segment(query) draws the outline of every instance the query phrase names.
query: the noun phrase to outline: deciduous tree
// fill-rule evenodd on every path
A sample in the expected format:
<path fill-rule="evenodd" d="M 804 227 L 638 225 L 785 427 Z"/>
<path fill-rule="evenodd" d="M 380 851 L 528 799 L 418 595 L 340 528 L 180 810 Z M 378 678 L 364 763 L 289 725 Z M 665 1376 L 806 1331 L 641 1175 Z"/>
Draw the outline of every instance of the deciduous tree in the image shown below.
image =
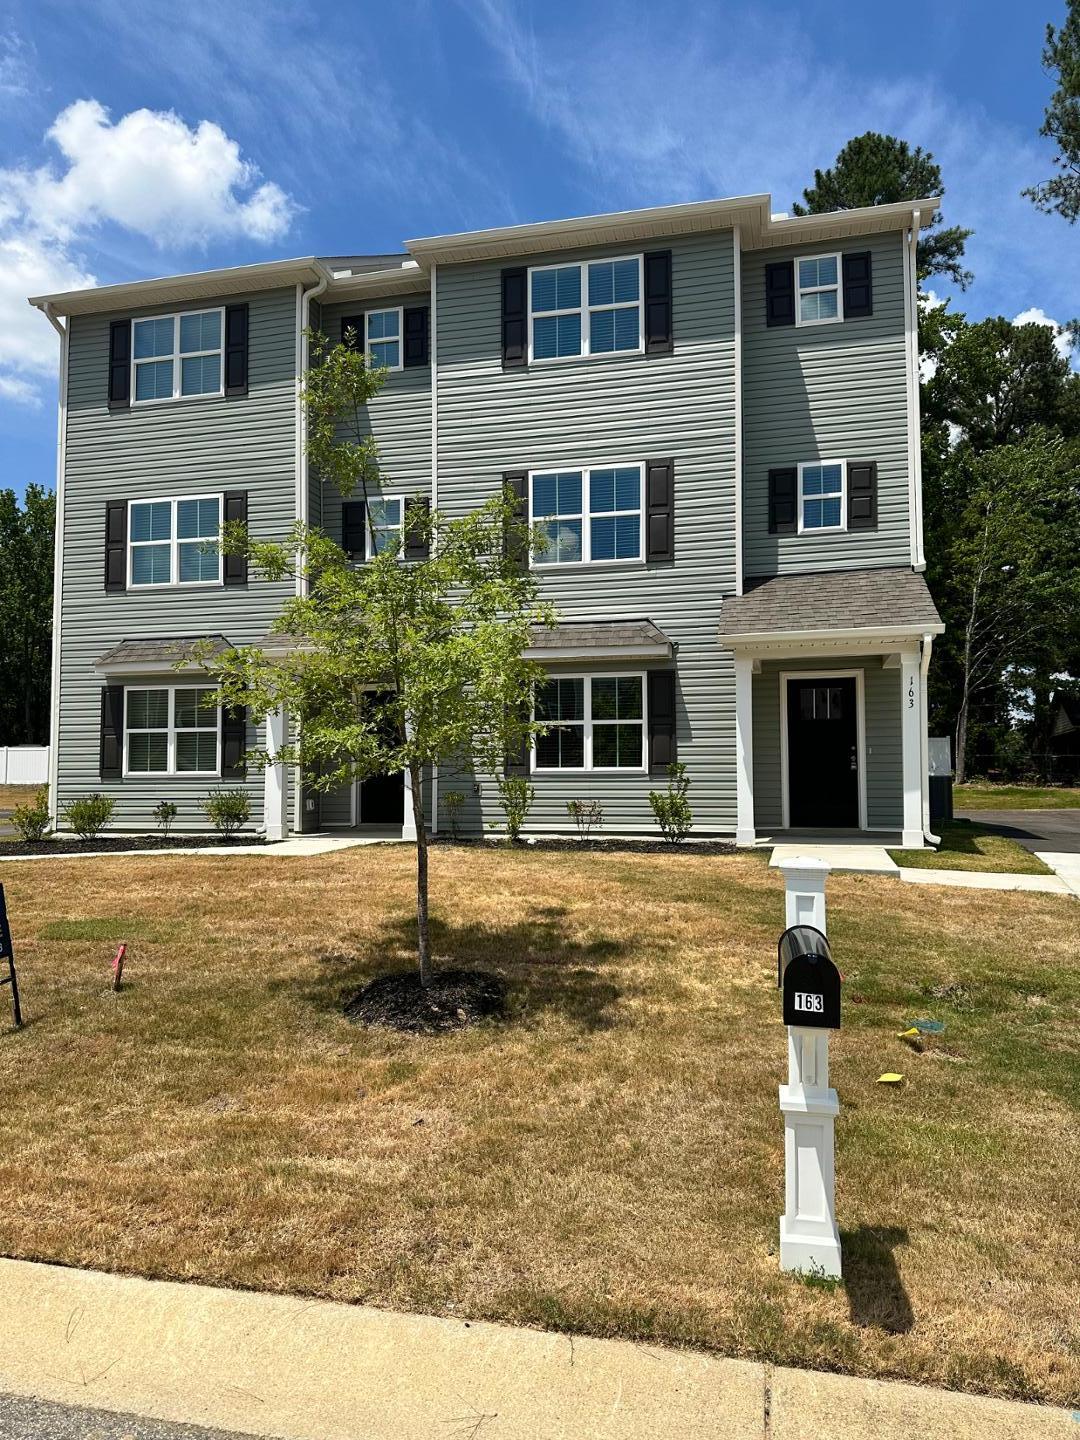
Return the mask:
<path fill-rule="evenodd" d="M 29 485 L 21 507 L 12 489 L 0 490 L 0 745 L 41 744 L 49 740 L 55 496 L 38 485 Z"/>
<path fill-rule="evenodd" d="M 1057 172 L 1051 178 L 1024 191 L 1038 208 L 1049 213 L 1057 213 L 1074 224 L 1080 214 L 1080 0 L 1068 0 L 1066 21 L 1059 29 L 1048 23 L 1043 58 L 1044 68 L 1057 80 L 1039 133 L 1055 142 L 1056 151 L 1052 163 Z"/>

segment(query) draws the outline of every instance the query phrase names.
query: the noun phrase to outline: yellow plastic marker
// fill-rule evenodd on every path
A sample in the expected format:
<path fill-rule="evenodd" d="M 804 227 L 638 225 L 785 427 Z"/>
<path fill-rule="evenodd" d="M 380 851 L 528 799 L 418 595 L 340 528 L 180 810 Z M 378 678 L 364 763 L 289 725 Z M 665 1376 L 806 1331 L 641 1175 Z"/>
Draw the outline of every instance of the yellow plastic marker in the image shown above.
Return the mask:
<path fill-rule="evenodd" d="M 901 1074 L 890 1072 L 886 1072 L 880 1076 L 877 1083 L 892 1084 L 898 1084 L 903 1082 L 904 1076 Z"/>
<path fill-rule="evenodd" d="M 918 1038 L 922 1032 L 916 1027 L 913 1026 L 908 1029 L 898 1033 L 898 1038 L 902 1038 L 906 1039 L 911 1038 Z"/>

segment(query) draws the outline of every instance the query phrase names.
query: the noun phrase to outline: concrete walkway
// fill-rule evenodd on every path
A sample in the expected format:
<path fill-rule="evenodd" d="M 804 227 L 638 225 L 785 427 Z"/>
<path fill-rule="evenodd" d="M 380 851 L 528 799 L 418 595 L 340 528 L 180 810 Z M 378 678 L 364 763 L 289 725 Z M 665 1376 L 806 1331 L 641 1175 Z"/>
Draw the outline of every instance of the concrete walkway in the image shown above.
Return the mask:
<path fill-rule="evenodd" d="M 827 844 L 777 845 L 773 849 L 769 867 L 776 867 L 786 860 L 807 857 L 823 861 L 835 872 L 889 874 L 905 882 L 999 891 L 1023 891 L 1063 895 L 1080 895 L 1080 855 L 1060 855 L 1041 853 L 1037 856 L 1057 873 L 1050 875 L 1015 874 L 1003 872 L 976 871 L 898 866 L 885 848 L 872 845 Z"/>
<path fill-rule="evenodd" d="M 325 1302 L 164 1283 L 6 1260 L 0 1262 L 0 1391 L 50 1402 L 286 1440 L 707 1440 L 987 1440 L 1077 1440 L 1080 1429 L 1069 1412 L 904 1385 L 782 1369 L 690 1352 L 383 1311 Z"/>

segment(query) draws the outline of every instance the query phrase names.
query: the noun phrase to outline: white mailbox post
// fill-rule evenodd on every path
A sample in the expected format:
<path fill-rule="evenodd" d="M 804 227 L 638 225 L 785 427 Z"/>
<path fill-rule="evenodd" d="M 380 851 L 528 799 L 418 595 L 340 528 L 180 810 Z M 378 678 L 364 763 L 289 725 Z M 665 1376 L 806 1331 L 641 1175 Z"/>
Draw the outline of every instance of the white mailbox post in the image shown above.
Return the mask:
<path fill-rule="evenodd" d="M 829 1029 L 788 1025 L 788 1081 L 779 1087 L 779 1102 L 785 1125 L 785 1211 L 780 1221 L 780 1269 L 834 1277 L 841 1276 L 841 1246 L 835 1218 L 834 1123 L 839 1107 L 836 1091 L 829 1087 L 828 1058 Z M 825 883 L 830 865 L 810 857 L 796 857 L 779 865 L 784 877 L 787 927 L 809 925 L 826 934 Z M 795 1000 L 810 1004 L 806 996 L 798 995 Z"/>

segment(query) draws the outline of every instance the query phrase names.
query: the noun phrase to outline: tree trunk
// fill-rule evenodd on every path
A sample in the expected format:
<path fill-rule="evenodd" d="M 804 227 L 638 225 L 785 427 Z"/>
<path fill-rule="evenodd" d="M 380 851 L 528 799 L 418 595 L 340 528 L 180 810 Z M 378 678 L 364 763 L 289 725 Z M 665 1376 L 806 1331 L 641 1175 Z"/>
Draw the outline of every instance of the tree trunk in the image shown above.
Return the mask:
<path fill-rule="evenodd" d="M 958 712 L 955 736 L 955 764 L 954 783 L 963 784 L 966 778 L 966 756 L 968 709 L 968 702 L 966 692 Z"/>
<path fill-rule="evenodd" d="M 432 979 L 428 908 L 428 844 L 423 806 L 422 779 L 422 768 L 414 763 L 410 767 L 412 802 L 416 833 L 417 861 L 417 896 L 418 954 L 421 984 L 426 987 Z"/>

